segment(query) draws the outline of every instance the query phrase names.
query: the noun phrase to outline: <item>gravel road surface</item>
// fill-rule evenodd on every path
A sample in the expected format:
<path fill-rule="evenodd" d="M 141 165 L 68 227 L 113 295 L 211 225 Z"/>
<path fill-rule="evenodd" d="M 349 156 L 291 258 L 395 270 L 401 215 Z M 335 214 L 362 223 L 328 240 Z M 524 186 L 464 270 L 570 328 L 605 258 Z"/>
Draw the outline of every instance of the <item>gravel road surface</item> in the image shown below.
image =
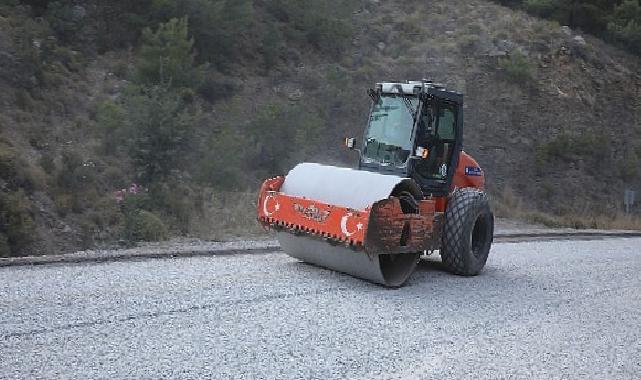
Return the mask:
<path fill-rule="evenodd" d="M 0 378 L 150 379 L 169 378 L 264 379 L 450 379 L 538 378 L 543 379 L 638 379 L 641 371 L 641 238 L 596 241 L 507 243 L 494 244 L 486 270 L 477 278 L 462 278 L 443 273 L 437 258 L 424 261 L 405 287 L 392 290 L 298 262 L 281 253 L 130 261 L 102 263 L 0 268 Z"/>

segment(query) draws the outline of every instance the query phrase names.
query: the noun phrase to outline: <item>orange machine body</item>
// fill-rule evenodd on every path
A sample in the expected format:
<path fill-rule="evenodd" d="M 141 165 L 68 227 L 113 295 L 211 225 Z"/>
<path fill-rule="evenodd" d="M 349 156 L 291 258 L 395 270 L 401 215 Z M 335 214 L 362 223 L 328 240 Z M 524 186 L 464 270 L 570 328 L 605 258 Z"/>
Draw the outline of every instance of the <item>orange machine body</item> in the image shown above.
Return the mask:
<path fill-rule="evenodd" d="M 283 230 L 296 234 L 302 234 L 362 249 L 371 254 L 380 252 L 395 253 L 414 252 L 439 248 L 443 215 L 447 206 L 447 197 L 429 197 L 418 201 L 418 213 L 404 213 L 398 198 L 381 199 L 365 209 L 357 210 L 325 203 L 318 200 L 287 195 L 280 191 L 285 177 L 279 176 L 265 181 L 260 190 L 257 208 L 259 222 L 265 227 L 279 231 Z M 484 189 L 484 175 L 477 162 L 465 152 L 461 152 L 451 188 L 470 187 Z"/>

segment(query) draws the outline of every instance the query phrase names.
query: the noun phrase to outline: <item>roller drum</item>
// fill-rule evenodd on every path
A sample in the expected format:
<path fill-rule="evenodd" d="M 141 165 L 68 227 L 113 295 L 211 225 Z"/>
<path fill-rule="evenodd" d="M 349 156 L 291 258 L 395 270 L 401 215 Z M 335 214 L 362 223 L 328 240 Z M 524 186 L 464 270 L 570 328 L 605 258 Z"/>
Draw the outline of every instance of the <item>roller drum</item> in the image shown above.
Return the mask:
<path fill-rule="evenodd" d="M 401 177 L 309 163 L 297 165 L 287 176 L 280 191 L 287 195 L 315 200 L 329 204 L 361 210 L 371 206 L 374 202 L 387 198 L 393 193 L 395 188 L 408 180 Z M 277 238 L 284 252 L 293 257 L 309 263 L 344 273 L 390 287 L 400 287 L 413 272 L 421 253 L 389 254 L 366 253 L 363 249 L 357 249 L 341 244 L 333 245 L 315 237 L 300 236 L 285 232 L 279 232 Z"/>

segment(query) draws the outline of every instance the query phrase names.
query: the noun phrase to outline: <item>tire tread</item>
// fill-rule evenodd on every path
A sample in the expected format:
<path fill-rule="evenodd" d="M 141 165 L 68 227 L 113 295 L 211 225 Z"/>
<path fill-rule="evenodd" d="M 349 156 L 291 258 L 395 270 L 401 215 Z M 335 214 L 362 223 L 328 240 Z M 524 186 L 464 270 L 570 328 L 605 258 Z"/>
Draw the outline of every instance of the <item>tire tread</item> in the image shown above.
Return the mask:
<path fill-rule="evenodd" d="M 445 223 L 443 231 L 441 255 L 443 264 L 448 271 L 457 275 L 470 276 L 478 274 L 485 264 L 487 259 L 487 255 L 480 261 L 474 258 L 466 241 L 470 239 L 469 234 L 479 212 L 483 212 L 485 207 L 491 213 L 489 206 L 489 201 L 486 193 L 473 188 L 462 188 L 454 191 L 449 200 L 445 218 Z M 473 216 L 475 220 L 470 220 Z"/>

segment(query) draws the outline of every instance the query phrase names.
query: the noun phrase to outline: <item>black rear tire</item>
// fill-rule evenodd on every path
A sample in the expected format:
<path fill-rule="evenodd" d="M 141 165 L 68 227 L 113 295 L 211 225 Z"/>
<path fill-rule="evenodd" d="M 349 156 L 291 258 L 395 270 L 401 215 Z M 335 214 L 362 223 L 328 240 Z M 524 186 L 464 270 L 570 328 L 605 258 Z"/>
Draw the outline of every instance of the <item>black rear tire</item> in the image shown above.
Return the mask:
<path fill-rule="evenodd" d="M 472 188 L 455 189 L 448 202 L 445 217 L 445 223 L 443 231 L 441 251 L 440 252 L 443 264 L 448 271 L 457 275 L 472 276 L 479 274 L 485 265 L 487 260 L 493 239 L 494 227 L 494 217 L 490 207 L 487 195 L 483 192 Z"/>

